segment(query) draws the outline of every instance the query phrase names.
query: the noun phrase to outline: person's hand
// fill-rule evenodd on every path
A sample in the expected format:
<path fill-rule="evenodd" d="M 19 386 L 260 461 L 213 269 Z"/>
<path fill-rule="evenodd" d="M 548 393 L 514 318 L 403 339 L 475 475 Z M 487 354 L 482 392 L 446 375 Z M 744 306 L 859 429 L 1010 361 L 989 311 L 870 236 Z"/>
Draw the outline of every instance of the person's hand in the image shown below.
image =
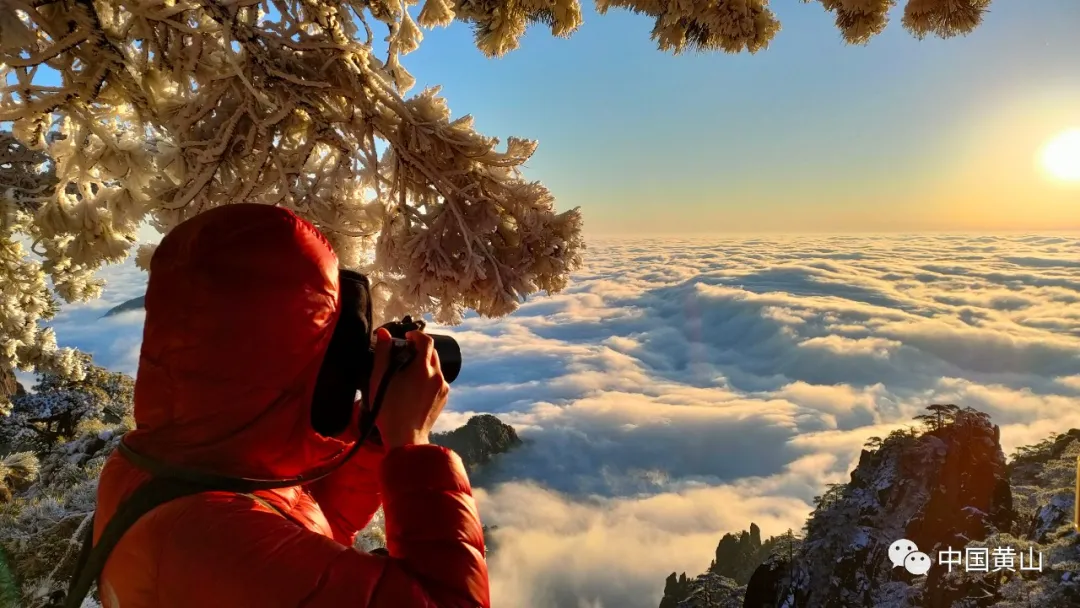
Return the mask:
<path fill-rule="evenodd" d="M 394 374 L 386 391 L 376 424 L 386 449 L 408 445 L 427 444 L 432 427 L 446 404 L 449 388 L 443 376 L 437 352 L 434 348 L 432 338 L 419 330 L 406 333 L 406 338 L 415 350 L 415 356 L 409 364 Z M 390 362 L 391 336 L 385 328 L 379 328 L 376 333 L 376 340 L 373 372 L 371 378 L 370 394 L 374 396 Z"/>

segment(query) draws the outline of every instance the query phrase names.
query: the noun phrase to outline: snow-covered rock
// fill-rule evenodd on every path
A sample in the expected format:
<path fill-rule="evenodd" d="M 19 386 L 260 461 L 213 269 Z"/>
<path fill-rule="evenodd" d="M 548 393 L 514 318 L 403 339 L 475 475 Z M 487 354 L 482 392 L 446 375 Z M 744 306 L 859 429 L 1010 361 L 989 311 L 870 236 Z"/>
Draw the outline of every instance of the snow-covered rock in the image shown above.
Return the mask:
<path fill-rule="evenodd" d="M 984 413 L 952 406 L 936 406 L 942 409 L 941 418 L 928 418 L 929 429 L 925 433 L 897 431 L 884 440 L 877 450 L 864 450 L 849 483 L 827 492 L 808 521 L 806 537 L 791 565 L 763 565 L 749 584 L 747 606 L 775 606 L 786 602 L 801 606 L 878 606 L 897 601 L 916 600 L 919 606 L 948 606 L 951 600 L 937 583 L 942 568 L 934 568 L 924 577 L 915 576 L 890 562 L 888 549 L 895 540 L 908 539 L 933 559 L 941 549 L 962 547 L 971 539 L 982 539 L 992 532 L 1011 528 L 1013 514 L 1004 454 L 997 439 L 999 433 Z"/>
<path fill-rule="evenodd" d="M 984 413 L 952 406 L 934 406 L 933 414 L 920 418 L 930 426 L 927 432 L 896 432 L 873 449 L 864 450 L 849 483 L 830 487 L 820 498 L 807 524 L 807 534 L 790 557 L 773 550 L 752 574 L 742 604 L 727 599 L 694 607 L 898 608 L 916 606 L 928 608 L 969 608 L 1080 607 L 1080 537 L 1072 525 L 1077 459 L 1080 455 L 1080 428 L 1055 436 L 1037 445 L 1021 448 L 1007 467 L 999 443 L 1000 433 Z M 1022 561 L 991 563 L 986 573 L 958 565 L 952 571 L 938 560 L 938 552 L 950 548 L 957 551 L 1004 548 L 1043 559 L 1041 570 L 1028 558 L 1026 571 L 1019 570 Z M 927 576 L 913 576 L 903 568 L 894 568 L 886 553 L 893 540 L 910 539 L 935 562 Z M 693 579 L 669 577 L 665 588 L 686 598 L 703 586 L 710 573 Z"/>

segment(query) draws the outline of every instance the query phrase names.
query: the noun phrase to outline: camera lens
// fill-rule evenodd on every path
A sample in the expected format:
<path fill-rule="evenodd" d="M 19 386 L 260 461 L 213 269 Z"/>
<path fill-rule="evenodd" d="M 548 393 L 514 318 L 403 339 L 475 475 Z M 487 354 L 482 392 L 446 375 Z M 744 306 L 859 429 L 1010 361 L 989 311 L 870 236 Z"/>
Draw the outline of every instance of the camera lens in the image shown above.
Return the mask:
<path fill-rule="evenodd" d="M 446 335 L 436 334 L 429 334 L 433 341 L 433 346 L 438 354 L 442 372 L 447 383 L 453 383 L 460 371 L 462 363 L 462 357 L 460 347 L 454 338 Z"/>

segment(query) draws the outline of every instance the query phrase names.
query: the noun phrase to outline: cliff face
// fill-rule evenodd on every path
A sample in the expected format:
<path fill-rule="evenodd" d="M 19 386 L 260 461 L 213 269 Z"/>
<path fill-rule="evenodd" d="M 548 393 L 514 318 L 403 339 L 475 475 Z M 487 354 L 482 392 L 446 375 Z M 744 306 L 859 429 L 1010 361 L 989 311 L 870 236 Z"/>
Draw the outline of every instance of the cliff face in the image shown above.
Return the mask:
<path fill-rule="evenodd" d="M 24 388 L 17 380 L 14 371 L 6 368 L 0 368 L 0 398 L 5 397 L 14 397 L 23 395 L 25 392 Z"/>
<path fill-rule="evenodd" d="M 804 537 L 754 552 L 754 534 L 724 535 L 710 572 L 696 578 L 668 576 L 663 607 L 727 608 L 738 604 L 750 608 L 884 608 L 914 606 L 929 608 L 1003 608 L 1080 606 L 1080 537 L 1072 523 L 1080 441 L 1079 429 L 1021 449 L 1007 466 L 998 429 L 983 412 L 951 406 L 931 406 L 933 414 L 921 417 L 928 430 L 897 432 L 863 451 L 849 483 L 835 485 L 815 500 L 816 508 L 807 521 Z M 1042 570 L 1019 571 L 1019 564 L 984 573 L 939 563 L 939 551 L 952 550 L 1010 548 L 1018 553 L 1042 555 Z M 742 603 L 732 603 L 731 598 L 686 604 L 722 578 L 735 587 L 739 574 L 736 559 L 759 560 L 747 582 Z M 887 553 L 891 544 L 908 538 L 933 561 L 928 574 L 918 577 L 892 564 Z"/>
<path fill-rule="evenodd" d="M 756 574 L 748 589 L 746 606 L 888 606 L 908 603 L 929 608 L 951 606 L 951 595 L 938 583 L 944 568 L 932 568 L 926 577 L 917 577 L 890 562 L 888 549 L 895 540 L 908 539 L 934 560 L 941 549 L 963 547 L 971 540 L 984 540 L 990 533 L 1010 529 L 1014 517 L 1005 459 L 999 441 L 999 431 L 982 412 L 952 409 L 938 421 L 930 421 L 930 430 L 923 434 L 898 432 L 885 439 L 877 450 L 864 450 L 849 483 L 829 490 L 808 521 L 806 539 L 788 567 L 790 575 L 777 575 L 783 564 L 762 565 L 770 574 Z"/>
<path fill-rule="evenodd" d="M 757 565 L 761 563 L 768 554 L 772 541 L 762 545 L 759 526 L 751 522 L 750 531 L 744 531 L 738 536 L 729 533 L 724 535 L 717 547 L 713 564 L 709 571 L 731 579 L 745 586 Z"/>

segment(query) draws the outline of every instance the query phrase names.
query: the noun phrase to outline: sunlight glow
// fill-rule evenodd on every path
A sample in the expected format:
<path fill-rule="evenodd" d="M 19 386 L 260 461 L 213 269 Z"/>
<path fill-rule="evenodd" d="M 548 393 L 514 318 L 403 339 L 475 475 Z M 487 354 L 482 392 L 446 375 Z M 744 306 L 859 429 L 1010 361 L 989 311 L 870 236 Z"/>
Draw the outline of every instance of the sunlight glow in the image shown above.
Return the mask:
<path fill-rule="evenodd" d="M 1062 133 L 1047 143 L 1042 152 L 1042 165 L 1049 174 L 1058 179 L 1066 181 L 1080 181 L 1080 129 L 1072 129 Z"/>

